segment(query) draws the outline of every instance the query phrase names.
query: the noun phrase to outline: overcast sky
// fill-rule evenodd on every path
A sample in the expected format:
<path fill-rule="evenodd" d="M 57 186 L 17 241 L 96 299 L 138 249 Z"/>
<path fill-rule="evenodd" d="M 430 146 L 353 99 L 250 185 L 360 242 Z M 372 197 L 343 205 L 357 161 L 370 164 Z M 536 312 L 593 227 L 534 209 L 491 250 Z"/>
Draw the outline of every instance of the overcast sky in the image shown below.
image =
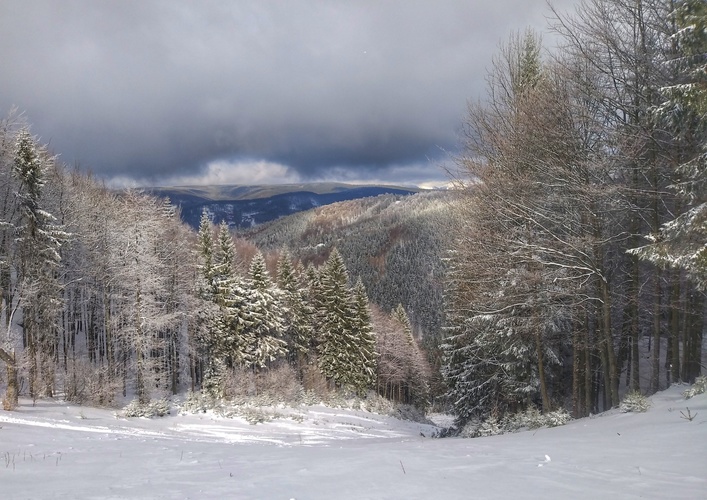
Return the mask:
<path fill-rule="evenodd" d="M 498 46 L 513 31 L 531 26 L 545 31 L 549 12 L 545 0 L 284 0 L 280 1 L 138 0 L 0 0 L 0 115 L 5 116 L 13 105 L 23 111 L 33 130 L 67 165 L 75 165 L 115 184 L 134 182 L 139 185 L 244 184 L 322 180 L 375 181 L 410 184 L 446 179 L 441 167 L 459 145 L 458 131 L 468 102 L 483 96 L 486 71 Z M 574 0 L 553 0 L 561 10 L 578 2 Z"/>

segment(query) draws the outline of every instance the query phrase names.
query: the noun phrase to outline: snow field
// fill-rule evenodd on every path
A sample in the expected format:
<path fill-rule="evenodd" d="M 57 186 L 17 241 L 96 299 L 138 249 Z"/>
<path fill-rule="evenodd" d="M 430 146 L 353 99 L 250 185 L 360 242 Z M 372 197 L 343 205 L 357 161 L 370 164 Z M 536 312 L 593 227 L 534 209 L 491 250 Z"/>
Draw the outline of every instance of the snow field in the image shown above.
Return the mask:
<path fill-rule="evenodd" d="M 707 393 L 685 401 L 681 394 L 685 387 L 676 386 L 652 397 L 652 407 L 645 413 L 622 413 L 617 410 L 557 427 L 475 439 L 429 439 L 435 427 L 358 411 L 323 407 L 277 408 L 280 418 L 253 426 L 241 419 L 220 418 L 210 414 L 178 415 L 152 419 L 121 419 L 111 410 L 81 407 L 50 401 L 24 401 L 17 412 L 0 412 L 0 495 L 3 499 L 50 498 L 163 498 L 308 499 L 493 498 L 596 499 L 669 498 L 692 499 L 707 498 Z M 693 420 L 684 419 L 688 407 Z"/>

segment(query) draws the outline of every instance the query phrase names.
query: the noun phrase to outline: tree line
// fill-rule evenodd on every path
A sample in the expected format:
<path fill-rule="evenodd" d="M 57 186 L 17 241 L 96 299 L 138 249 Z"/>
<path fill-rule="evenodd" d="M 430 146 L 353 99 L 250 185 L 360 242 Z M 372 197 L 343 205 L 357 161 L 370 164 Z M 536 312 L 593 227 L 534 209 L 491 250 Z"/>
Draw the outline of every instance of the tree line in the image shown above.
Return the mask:
<path fill-rule="evenodd" d="M 677 381 L 691 382 L 701 373 L 707 277 L 707 73 L 707 4 L 701 0 L 586 0 L 569 16 L 553 11 L 553 29 L 560 46 L 553 56 L 544 56 L 541 36 L 534 32 L 517 33 L 501 48 L 489 73 L 487 98 L 468 104 L 464 153 L 459 157 L 457 178 L 463 193 L 459 210 L 466 221 L 451 254 L 447 295 L 448 319 L 443 369 L 449 397 L 461 422 L 519 411 L 535 405 L 545 411 L 558 407 L 572 408 L 575 417 L 615 407 L 626 390 L 650 393 Z"/>

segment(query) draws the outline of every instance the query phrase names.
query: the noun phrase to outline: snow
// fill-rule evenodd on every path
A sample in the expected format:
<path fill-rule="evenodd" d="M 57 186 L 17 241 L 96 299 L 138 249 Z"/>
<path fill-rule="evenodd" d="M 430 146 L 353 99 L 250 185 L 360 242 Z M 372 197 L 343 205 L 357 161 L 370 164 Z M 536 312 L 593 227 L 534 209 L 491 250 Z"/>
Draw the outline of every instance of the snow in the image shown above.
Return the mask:
<path fill-rule="evenodd" d="M 707 393 L 685 401 L 681 394 L 686 386 L 675 386 L 652 397 L 652 407 L 645 413 L 622 413 L 616 410 L 594 417 L 574 421 L 562 427 L 473 439 L 451 438 L 431 439 L 434 427 L 358 411 L 315 406 L 292 408 L 270 408 L 279 418 L 252 426 L 240 418 L 221 418 L 211 414 L 175 415 L 155 419 L 121 418 L 112 410 L 76 406 L 56 401 L 23 401 L 16 412 L 0 412 L 0 490 L 3 500 L 33 498 L 234 498 L 238 499 L 427 498 L 540 498 L 555 499 L 707 498 Z M 693 421 L 683 418 L 689 408 Z"/>

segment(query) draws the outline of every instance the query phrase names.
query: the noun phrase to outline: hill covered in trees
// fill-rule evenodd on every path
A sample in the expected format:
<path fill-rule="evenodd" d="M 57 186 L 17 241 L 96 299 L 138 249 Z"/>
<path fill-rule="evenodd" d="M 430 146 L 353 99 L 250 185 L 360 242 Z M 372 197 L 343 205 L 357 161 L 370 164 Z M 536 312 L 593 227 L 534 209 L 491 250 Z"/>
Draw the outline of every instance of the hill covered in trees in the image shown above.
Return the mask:
<path fill-rule="evenodd" d="M 300 213 L 238 233 L 266 252 L 274 252 L 284 248 L 304 265 L 322 263 L 334 246 L 339 250 L 352 277 L 361 278 L 373 303 L 389 311 L 401 303 L 407 311 L 417 336 L 433 344 L 441 338 L 444 313 L 443 295 L 447 253 L 454 233 L 461 221 L 455 208 L 455 194 L 450 191 L 430 191 L 408 196 L 384 195 L 342 202 Z"/>

